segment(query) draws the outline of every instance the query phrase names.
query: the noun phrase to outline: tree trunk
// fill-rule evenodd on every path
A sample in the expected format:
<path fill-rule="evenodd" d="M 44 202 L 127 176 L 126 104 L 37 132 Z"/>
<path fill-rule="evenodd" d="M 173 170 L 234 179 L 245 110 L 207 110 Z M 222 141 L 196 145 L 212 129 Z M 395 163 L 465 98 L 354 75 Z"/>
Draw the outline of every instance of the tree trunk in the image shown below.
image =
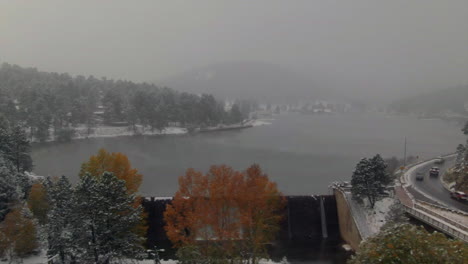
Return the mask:
<path fill-rule="evenodd" d="M 64 250 L 60 250 L 59 252 L 60 258 L 62 263 L 65 263 L 65 255 L 63 251 Z"/>
<path fill-rule="evenodd" d="M 90 225 L 92 235 L 93 251 L 95 259 L 95 263 L 98 263 L 99 257 L 96 247 L 96 240 L 94 226 L 92 225 Z"/>

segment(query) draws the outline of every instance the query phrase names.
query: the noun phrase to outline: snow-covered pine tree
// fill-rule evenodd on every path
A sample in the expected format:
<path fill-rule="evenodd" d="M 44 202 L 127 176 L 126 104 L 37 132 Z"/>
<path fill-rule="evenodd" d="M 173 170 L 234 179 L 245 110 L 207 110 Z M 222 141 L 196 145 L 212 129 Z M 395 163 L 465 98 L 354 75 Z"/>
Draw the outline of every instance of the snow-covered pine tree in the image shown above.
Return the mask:
<path fill-rule="evenodd" d="M 2 154 L 4 158 L 8 159 L 9 161 L 11 158 L 11 143 L 10 132 L 8 123 L 6 124 L 0 125 L 0 154 Z"/>
<path fill-rule="evenodd" d="M 384 161 L 381 156 L 378 154 L 370 159 L 364 158 L 357 164 L 351 180 L 352 187 L 351 191 L 353 196 L 356 200 L 361 201 L 365 198 L 367 198 L 370 204 L 371 208 L 374 208 L 375 202 L 385 195 L 385 189 L 387 185 L 391 183 L 392 179 L 386 170 L 386 165 Z"/>
<path fill-rule="evenodd" d="M 457 147 L 456 151 L 457 157 L 456 155 L 455 169 L 461 169 L 463 166 L 465 159 L 465 155 L 466 149 L 464 145 L 463 144 L 459 144 Z"/>
<path fill-rule="evenodd" d="M 351 183 L 352 187 L 351 191 L 353 195 L 353 198 L 358 201 L 362 201 L 364 199 L 363 198 L 367 197 L 367 190 L 369 185 L 368 182 L 370 178 L 370 169 L 369 160 L 366 158 L 362 158 L 356 166 L 352 176 Z"/>
<path fill-rule="evenodd" d="M 462 130 L 464 134 L 468 136 L 468 121 L 467 121 L 463 129 Z"/>
<path fill-rule="evenodd" d="M 73 259 L 77 251 L 73 241 L 77 235 L 77 230 L 72 227 L 79 225 L 78 223 L 74 223 L 75 219 L 74 214 L 75 205 L 74 204 L 73 190 L 71 185 L 66 177 L 62 176 L 57 182 L 53 182 L 49 179 L 46 181 L 47 193 L 48 194 L 51 208 L 48 213 L 48 219 L 47 230 L 48 236 L 47 238 L 49 247 L 47 253 L 49 257 L 58 254 L 62 263 L 65 263 L 66 259 L 70 258 Z"/>
<path fill-rule="evenodd" d="M 7 215 L 11 208 L 13 202 L 18 199 L 18 188 L 16 179 L 12 169 L 11 163 L 0 154 L 0 222 L 4 220 L 5 216 Z"/>
<path fill-rule="evenodd" d="M 381 194 L 385 193 L 386 186 L 387 186 L 391 183 L 393 178 L 387 171 L 387 166 L 385 162 L 382 157 L 378 154 L 372 158 L 370 159 L 370 163 L 374 177 L 376 185 L 376 187 Z"/>
<path fill-rule="evenodd" d="M 465 167 L 468 166 L 468 138 L 465 145 L 465 152 L 464 161 L 464 165 Z"/>
<path fill-rule="evenodd" d="M 85 261 L 93 261 L 96 263 L 109 263 L 111 259 L 132 258 L 141 250 L 141 246 L 142 238 L 138 237 L 133 230 L 141 220 L 141 214 L 142 210 L 141 206 L 134 208 L 132 204 L 135 198 L 134 195 L 128 194 L 125 185 L 124 181 L 119 179 L 109 172 L 104 172 L 101 177 L 95 177 L 88 174 L 83 175 L 80 182 L 76 188 L 75 193 L 77 203 L 74 212 L 78 225 L 76 228 L 80 229 L 80 237 L 74 241 L 83 251 L 81 258 Z"/>
<path fill-rule="evenodd" d="M 17 125 L 11 129 L 10 136 L 10 143 L 11 145 L 10 150 L 10 154 L 11 160 L 15 166 L 18 173 L 31 170 L 33 166 L 32 159 L 30 155 L 31 151 L 31 146 L 26 134 L 24 130 L 21 126 Z"/>

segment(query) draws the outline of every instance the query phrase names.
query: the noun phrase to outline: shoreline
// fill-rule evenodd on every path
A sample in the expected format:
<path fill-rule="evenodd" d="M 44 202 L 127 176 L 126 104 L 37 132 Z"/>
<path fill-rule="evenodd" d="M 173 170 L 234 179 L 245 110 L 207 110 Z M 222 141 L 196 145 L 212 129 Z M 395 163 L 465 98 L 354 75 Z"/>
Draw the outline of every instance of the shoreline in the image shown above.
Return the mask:
<path fill-rule="evenodd" d="M 34 140 L 30 142 L 33 144 L 56 143 L 64 143 L 78 140 L 82 140 L 100 138 L 130 137 L 147 136 L 177 136 L 197 134 L 202 133 L 217 132 L 233 130 L 240 130 L 253 127 L 267 125 L 271 125 L 271 119 L 256 119 L 247 121 L 243 124 L 225 125 L 220 125 L 215 127 L 199 128 L 192 132 L 189 132 L 187 128 L 171 126 L 160 130 L 156 130 L 152 131 L 137 124 L 137 129 L 136 133 L 128 126 L 100 126 L 93 128 L 93 132 L 88 135 L 86 134 L 87 128 L 84 126 L 79 126 L 75 128 L 75 135 L 68 141 L 59 141 L 54 137 L 52 137 L 46 141 L 42 142 Z"/>

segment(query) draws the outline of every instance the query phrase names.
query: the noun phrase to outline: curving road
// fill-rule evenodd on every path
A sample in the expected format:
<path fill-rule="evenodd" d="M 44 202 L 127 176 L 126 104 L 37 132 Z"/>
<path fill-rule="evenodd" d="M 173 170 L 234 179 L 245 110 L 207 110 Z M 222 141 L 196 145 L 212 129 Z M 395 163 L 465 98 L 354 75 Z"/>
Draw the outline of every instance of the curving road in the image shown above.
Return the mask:
<path fill-rule="evenodd" d="M 457 209 L 468 213 L 468 203 L 461 202 L 450 198 L 450 193 L 442 184 L 440 178 L 447 169 L 454 165 L 455 156 L 453 155 L 448 157 L 443 165 L 434 164 L 435 160 L 427 161 L 412 167 L 406 172 L 405 176 L 407 181 L 411 186 L 407 188 L 416 199 L 433 203 L 435 202 L 443 206 L 453 209 Z M 440 169 L 440 177 L 433 177 L 429 176 L 429 169 L 434 166 L 438 166 Z M 423 173 L 424 177 L 424 181 L 416 181 L 416 174 L 419 172 Z"/>

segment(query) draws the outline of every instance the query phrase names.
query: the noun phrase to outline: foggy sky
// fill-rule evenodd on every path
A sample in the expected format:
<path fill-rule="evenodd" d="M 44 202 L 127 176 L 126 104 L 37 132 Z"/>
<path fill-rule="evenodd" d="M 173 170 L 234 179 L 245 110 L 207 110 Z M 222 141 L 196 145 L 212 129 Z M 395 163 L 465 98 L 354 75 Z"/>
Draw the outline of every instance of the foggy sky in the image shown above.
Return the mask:
<path fill-rule="evenodd" d="M 217 63 L 233 61 L 258 61 L 280 65 L 307 76 L 317 85 L 337 89 L 354 95 L 370 97 L 383 96 L 397 97 L 412 92 L 468 84 L 468 0 L 410 0 L 274 1 L 270 0 L 242 1 L 201 0 L 185 1 L 170 0 L 166 1 L 106 1 L 102 0 L 58 1 L 43 0 L 39 1 L 0 0 L 0 61 L 38 68 L 42 70 L 141 81 L 161 80 L 191 69 Z"/>

